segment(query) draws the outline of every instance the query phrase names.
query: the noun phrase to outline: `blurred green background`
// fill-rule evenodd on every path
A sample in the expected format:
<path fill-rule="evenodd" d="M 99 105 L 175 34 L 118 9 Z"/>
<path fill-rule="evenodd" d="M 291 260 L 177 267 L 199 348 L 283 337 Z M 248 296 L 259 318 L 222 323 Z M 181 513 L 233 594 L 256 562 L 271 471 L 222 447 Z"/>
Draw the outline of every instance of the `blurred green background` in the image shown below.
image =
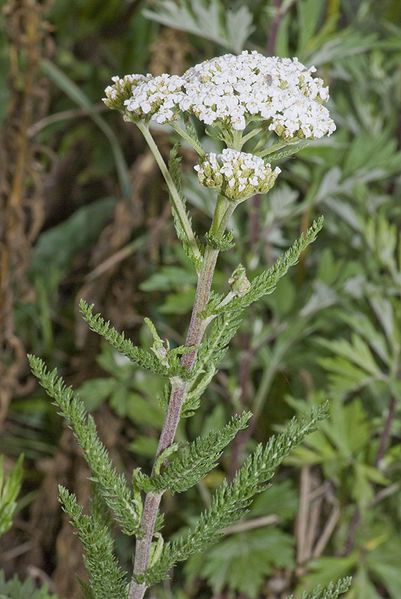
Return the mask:
<path fill-rule="evenodd" d="M 229 531 L 207 555 L 192 560 L 153 594 L 157 598 L 278 599 L 344 575 L 354 575 L 351 599 L 401 598 L 401 336 L 401 3 L 397 0 L 285 0 L 236 2 L 192 0 L 139 1 L 135 0 L 5 0 L 1 11 L 0 282 L 1 329 L 0 448 L 7 470 L 24 454 L 23 482 L 12 527 L 0 540 L 0 561 L 6 580 L 15 575 L 34 583 L 6 583 L 0 574 L 0 597 L 45 599 L 51 595 L 33 588 L 47 583 L 50 592 L 66 599 L 79 595 L 78 575 L 85 579 L 79 544 L 57 503 L 57 482 L 73 489 L 84 504 L 90 491 L 86 467 L 72 439 L 46 397 L 29 375 L 25 352 L 39 354 L 81 392 L 118 467 L 128 472 L 138 466 L 148 469 L 156 444 L 163 413 L 159 400 L 164 387 L 158 378 L 137 371 L 90 333 L 79 317 L 77 303 L 82 296 L 137 342 L 149 343 L 142 319 L 148 314 L 171 343 L 181 343 L 193 298 L 195 277 L 175 238 L 166 190 L 151 156 L 134 126 L 107 112 L 100 99 L 112 75 L 139 72 L 179 74 L 193 64 L 222 53 L 253 49 L 268 54 L 297 57 L 306 64 L 314 64 L 331 89 L 331 107 L 338 132 L 283 163 L 280 181 L 268 197 L 258 196 L 241 206 L 232 225 L 238 245 L 220 259 L 215 286 L 221 289 L 240 260 L 251 275 L 271 262 L 321 213 L 326 223 L 316 243 L 270 297 L 252 311 L 195 416 L 185 421 L 178 434 L 181 441 L 220 425 L 244 406 L 257 413 L 250 432 L 240 435 L 217 469 L 185 496 L 165 496 L 166 534 L 175 535 L 206 505 L 215 486 L 240 463 L 245 451 L 280 427 L 292 415 L 328 398 L 331 406 L 330 419 L 293 454 L 270 490 L 259 496 L 245 522 Z M 187 197 L 198 231 L 205 231 L 214 198 L 197 184 L 192 167 L 196 159 L 189 147 L 181 147 Z M 176 139 L 167 127 L 154 130 L 165 156 Z M 132 547 L 117 537 L 118 555 L 128 569 Z"/>

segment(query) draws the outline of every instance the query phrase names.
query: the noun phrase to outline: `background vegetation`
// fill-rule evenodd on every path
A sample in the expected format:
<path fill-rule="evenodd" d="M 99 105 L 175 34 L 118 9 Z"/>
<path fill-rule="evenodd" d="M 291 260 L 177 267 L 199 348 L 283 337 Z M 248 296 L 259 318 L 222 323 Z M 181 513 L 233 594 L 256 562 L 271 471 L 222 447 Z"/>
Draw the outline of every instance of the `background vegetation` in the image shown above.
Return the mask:
<path fill-rule="evenodd" d="M 329 397 L 331 418 L 291 457 L 273 487 L 258 498 L 245 521 L 226 531 L 225 538 L 204 557 L 193 559 L 157 592 L 160 598 L 280 599 L 343 575 L 353 575 L 352 599 L 400 598 L 401 590 L 401 335 L 401 203 L 401 4 L 396 0 L 286 0 L 235 2 L 192 0 L 128 1 L 8 0 L 2 5 L 0 61 L 1 174 L 0 281 L 1 329 L 0 448 L 7 472 L 23 452 L 23 472 L 18 461 L 11 486 L 0 483 L 0 532 L 8 528 L 14 510 L 13 527 L 0 539 L 0 597 L 71 598 L 80 592 L 76 574 L 85 579 L 79 544 L 57 503 L 57 482 L 68 486 L 83 503 L 88 495 L 87 469 L 69 433 L 28 372 L 26 351 L 41 355 L 75 385 L 94 414 L 103 439 L 121 470 L 146 465 L 154 452 L 162 417 L 160 381 L 138 372 L 91 334 L 78 316 L 77 301 L 82 296 L 137 341 L 147 341 L 141 324 L 148 313 L 170 340 L 181 343 L 193 297 L 194 277 L 175 239 L 165 189 L 152 158 L 135 129 L 106 111 L 100 100 L 111 76 L 130 72 L 181 73 L 188 66 L 220 53 L 254 49 L 270 54 L 295 57 L 316 67 L 330 85 L 337 134 L 313 145 L 282 165 L 283 173 L 269 198 L 256 197 L 242 206 L 233 223 L 241 242 L 220 260 L 217 286 L 240 260 L 251 273 L 272 262 L 317 215 L 325 214 L 325 227 L 314 247 L 242 328 L 223 370 L 207 393 L 197 414 L 178 431 L 181 441 L 221 424 L 243 405 L 257 414 L 213 473 L 188 497 L 166 496 L 166 527 L 171 534 L 182 530 L 209 499 L 225 472 L 233 474 L 245 450 L 281 427 L 291 415 Z M 194 181 L 192 149 L 183 147 L 189 195 L 199 227 L 208 220 L 211 198 Z M 128 567 L 132 549 L 119 540 L 118 553 Z M 159 143 L 168 147 L 174 134 L 159 131 Z M 13 506 L 22 473 L 22 485 L 17 506 Z M 15 575 L 34 582 L 4 581 Z M 34 590 L 46 583 L 49 590 Z"/>

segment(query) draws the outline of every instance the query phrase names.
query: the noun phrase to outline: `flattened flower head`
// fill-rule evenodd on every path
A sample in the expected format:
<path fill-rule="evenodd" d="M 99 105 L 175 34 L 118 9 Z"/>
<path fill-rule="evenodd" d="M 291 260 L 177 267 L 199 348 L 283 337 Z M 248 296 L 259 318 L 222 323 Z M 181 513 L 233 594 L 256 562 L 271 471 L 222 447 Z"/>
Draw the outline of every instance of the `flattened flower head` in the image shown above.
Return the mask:
<path fill-rule="evenodd" d="M 229 199 L 235 201 L 241 201 L 248 198 L 257 193 L 267 193 L 273 186 L 277 177 L 281 170 L 277 167 L 273 170 L 270 164 L 265 163 L 262 159 L 252 154 L 237 151 L 230 149 L 224 149 L 221 154 L 209 153 L 200 164 L 194 167 L 198 174 L 198 178 L 201 184 L 207 187 L 219 189 L 222 194 Z"/>
<path fill-rule="evenodd" d="M 182 77 L 176 76 L 128 75 L 122 79 L 115 77 L 112 85 L 107 88 L 105 102 L 107 106 L 122 111 L 127 121 L 156 120 L 159 124 L 173 121 L 182 113 L 192 114 L 205 124 L 243 131 L 250 121 L 262 121 L 281 138 L 288 139 L 300 138 L 315 139 L 333 133 L 335 125 L 323 103 L 329 99 L 328 89 L 321 79 L 313 77 L 315 67 L 307 68 L 296 59 L 267 57 L 257 53 L 244 51 L 240 56 L 228 54 L 203 62 L 187 70 Z"/>
<path fill-rule="evenodd" d="M 188 70 L 183 76 L 185 92 L 179 102 L 181 110 L 190 112 L 206 124 L 225 125 L 237 130 L 244 130 L 250 119 L 269 122 L 268 128 L 279 136 L 285 138 L 319 138 L 326 134 L 330 135 L 335 129 L 335 125 L 323 103 L 328 100 L 329 94 L 321 79 L 312 76 L 316 69 L 312 67 L 308 69 L 295 58 L 266 57 L 258 53 L 244 51 L 240 56 L 227 54 L 201 63 Z"/>

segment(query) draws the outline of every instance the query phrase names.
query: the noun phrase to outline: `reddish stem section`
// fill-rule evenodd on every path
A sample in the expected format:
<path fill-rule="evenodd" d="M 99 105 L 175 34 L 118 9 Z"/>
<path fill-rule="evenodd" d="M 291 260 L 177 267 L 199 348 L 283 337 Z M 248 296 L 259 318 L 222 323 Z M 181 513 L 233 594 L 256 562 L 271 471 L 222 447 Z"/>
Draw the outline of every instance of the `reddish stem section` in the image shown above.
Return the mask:
<path fill-rule="evenodd" d="M 195 299 L 185 343 L 187 347 L 198 347 L 202 340 L 205 331 L 204 322 L 201 315 L 205 309 L 209 299 L 214 272 L 219 251 L 213 248 L 207 247 L 204 258 L 202 269 L 199 275 Z M 143 537 L 138 540 L 135 553 L 134 572 L 135 576 L 142 574 L 148 566 L 151 546 L 158 512 L 163 493 L 151 493 L 146 494 L 142 519 L 142 527 Z M 180 418 L 182 406 L 186 395 L 188 383 L 180 379 L 172 388 L 166 417 L 160 437 L 156 458 L 173 443 Z M 146 585 L 137 583 L 134 578 L 131 584 L 129 592 L 128 599 L 143 599 L 146 589 Z M 181 365 L 190 370 L 194 367 L 196 356 L 196 350 L 182 356 Z"/>

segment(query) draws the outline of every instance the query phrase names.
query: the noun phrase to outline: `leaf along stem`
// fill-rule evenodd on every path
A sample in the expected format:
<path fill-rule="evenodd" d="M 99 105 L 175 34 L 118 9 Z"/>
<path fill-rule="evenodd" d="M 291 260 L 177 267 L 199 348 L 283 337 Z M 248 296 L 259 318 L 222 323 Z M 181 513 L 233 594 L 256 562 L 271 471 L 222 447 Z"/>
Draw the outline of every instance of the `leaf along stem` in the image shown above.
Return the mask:
<path fill-rule="evenodd" d="M 143 599 L 147 586 L 143 583 L 137 582 L 136 577 L 144 572 L 148 566 L 151 547 L 158 512 L 163 492 L 150 492 L 146 495 L 141 525 L 143 537 L 138 540 L 136 545 L 134 565 L 134 576 L 130 586 L 128 599 Z M 203 338 L 207 323 L 201 316 L 205 309 L 209 300 L 212 283 L 219 250 L 213 247 L 207 246 L 203 258 L 202 267 L 199 274 L 194 304 L 185 343 L 187 347 L 198 347 Z M 177 377 L 172 380 L 170 399 L 164 424 L 161 433 L 155 460 L 173 443 L 180 418 L 182 406 L 184 402 L 188 388 L 188 382 Z M 221 237 L 224 233 L 229 219 L 235 207 L 235 203 L 220 196 L 217 202 L 210 232 L 215 236 Z M 183 354 L 181 361 L 182 366 L 190 371 L 193 367 L 196 359 L 197 351 Z"/>

